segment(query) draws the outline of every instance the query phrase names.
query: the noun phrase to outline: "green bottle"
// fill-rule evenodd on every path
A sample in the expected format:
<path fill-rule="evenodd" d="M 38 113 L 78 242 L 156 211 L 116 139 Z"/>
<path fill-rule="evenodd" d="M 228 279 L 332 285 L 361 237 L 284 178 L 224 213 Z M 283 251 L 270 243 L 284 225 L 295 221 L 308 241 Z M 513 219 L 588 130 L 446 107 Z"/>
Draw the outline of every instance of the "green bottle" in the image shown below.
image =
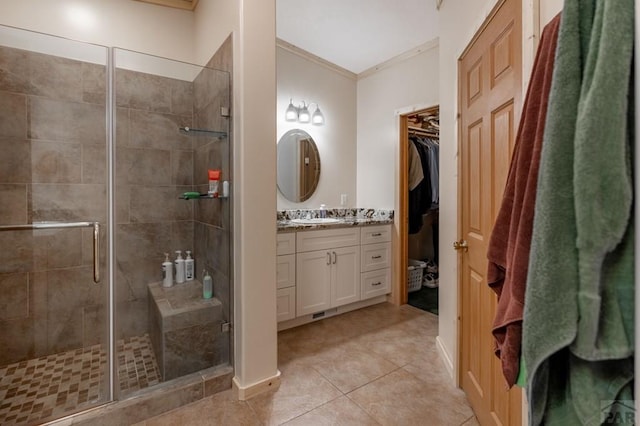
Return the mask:
<path fill-rule="evenodd" d="M 206 270 L 204 270 L 203 273 L 203 297 L 204 299 L 208 299 L 212 298 L 213 294 L 213 282 L 212 278 Z"/>

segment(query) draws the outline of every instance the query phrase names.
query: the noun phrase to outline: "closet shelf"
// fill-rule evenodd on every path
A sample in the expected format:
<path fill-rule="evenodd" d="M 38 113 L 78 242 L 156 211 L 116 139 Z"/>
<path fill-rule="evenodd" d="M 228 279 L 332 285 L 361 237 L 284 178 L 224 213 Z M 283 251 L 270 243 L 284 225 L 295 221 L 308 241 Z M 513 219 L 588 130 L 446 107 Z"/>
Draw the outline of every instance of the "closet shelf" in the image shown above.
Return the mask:
<path fill-rule="evenodd" d="M 418 133 L 422 135 L 430 136 L 435 137 L 439 137 L 439 132 L 436 132 L 432 130 L 426 129 L 420 127 L 408 126 L 409 133 Z"/>

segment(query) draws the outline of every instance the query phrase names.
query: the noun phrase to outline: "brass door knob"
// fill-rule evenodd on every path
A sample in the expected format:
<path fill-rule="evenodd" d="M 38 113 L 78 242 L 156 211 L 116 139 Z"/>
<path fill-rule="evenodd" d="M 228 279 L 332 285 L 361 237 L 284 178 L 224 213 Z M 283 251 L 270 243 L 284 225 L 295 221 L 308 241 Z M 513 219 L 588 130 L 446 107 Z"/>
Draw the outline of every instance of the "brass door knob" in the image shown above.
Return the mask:
<path fill-rule="evenodd" d="M 456 250 L 464 250 L 466 253 L 468 250 L 468 245 L 466 241 L 465 240 L 461 240 L 459 241 L 455 241 L 453 244 L 453 248 Z"/>

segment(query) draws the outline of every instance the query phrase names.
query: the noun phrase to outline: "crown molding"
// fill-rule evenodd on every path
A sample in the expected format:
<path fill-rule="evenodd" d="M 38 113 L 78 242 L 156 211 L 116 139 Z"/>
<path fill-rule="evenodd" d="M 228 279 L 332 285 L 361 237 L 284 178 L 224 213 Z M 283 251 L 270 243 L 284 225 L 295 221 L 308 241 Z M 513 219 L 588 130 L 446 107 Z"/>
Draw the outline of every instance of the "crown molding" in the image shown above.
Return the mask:
<path fill-rule="evenodd" d="M 158 5 L 180 9 L 193 11 L 196 7 L 198 3 L 198 0 L 135 0 L 138 1 Z"/>
<path fill-rule="evenodd" d="M 435 38 L 416 47 L 410 50 L 400 54 L 368 69 L 362 72 L 357 75 L 358 80 L 368 77 L 382 70 L 398 64 L 407 60 L 424 52 L 439 47 L 439 38 Z"/>
<path fill-rule="evenodd" d="M 357 74 L 350 71 L 324 59 L 279 38 L 276 38 L 276 46 L 301 57 L 340 74 L 350 79 L 357 80 Z"/>

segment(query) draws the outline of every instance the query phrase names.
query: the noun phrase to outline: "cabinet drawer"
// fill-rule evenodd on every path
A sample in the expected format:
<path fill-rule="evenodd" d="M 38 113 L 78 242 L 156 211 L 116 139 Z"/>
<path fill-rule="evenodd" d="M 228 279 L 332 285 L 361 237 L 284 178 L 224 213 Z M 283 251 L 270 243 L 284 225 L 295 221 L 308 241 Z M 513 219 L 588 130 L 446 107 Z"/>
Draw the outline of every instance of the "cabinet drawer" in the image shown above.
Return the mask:
<path fill-rule="evenodd" d="M 361 299 L 363 300 L 383 295 L 390 293 L 391 287 L 391 269 L 389 268 L 368 272 L 361 273 Z"/>
<path fill-rule="evenodd" d="M 391 229 L 392 225 L 388 225 L 366 226 L 362 228 L 361 233 L 361 241 L 362 245 L 369 244 L 387 242 L 391 242 Z"/>
<path fill-rule="evenodd" d="M 277 289 L 295 286 L 295 254 L 291 254 L 289 255 L 277 256 L 277 269 L 276 273 Z"/>
<path fill-rule="evenodd" d="M 342 228 L 335 229 L 297 232 L 297 252 L 305 252 L 351 246 L 355 246 L 360 244 L 360 228 Z"/>
<path fill-rule="evenodd" d="M 290 288 L 277 289 L 277 322 L 288 320 L 295 318 L 295 302 L 296 298 L 295 293 L 295 287 L 288 287 Z"/>
<path fill-rule="evenodd" d="M 390 267 L 391 243 L 380 243 L 361 246 L 361 272 L 366 272 Z"/>
<path fill-rule="evenodd" d="M 277 255 L 293 254 L 296 250 L 296 232 L 292 232 L 288 233 L 277 233 Z"/>

